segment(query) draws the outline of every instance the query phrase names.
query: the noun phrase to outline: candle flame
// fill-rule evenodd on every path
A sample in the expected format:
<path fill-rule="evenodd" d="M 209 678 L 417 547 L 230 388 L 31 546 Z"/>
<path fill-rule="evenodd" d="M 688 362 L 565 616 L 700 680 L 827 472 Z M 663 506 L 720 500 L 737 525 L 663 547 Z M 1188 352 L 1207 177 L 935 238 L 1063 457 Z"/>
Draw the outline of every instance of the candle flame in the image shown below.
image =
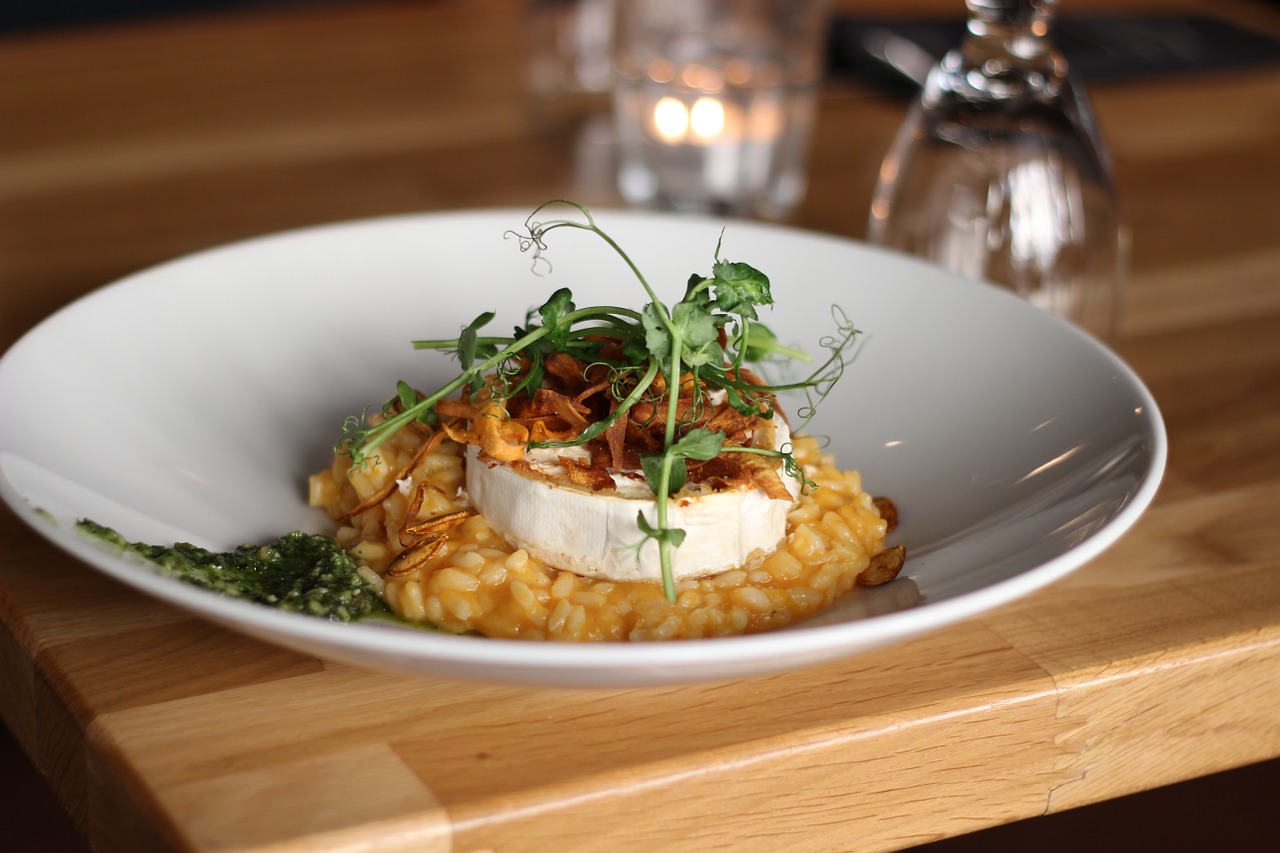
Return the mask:
<path fill-rule="evenodd" d="M 694 134 L 704 140 L 711 140 L 720 136 L 725 128 L 725 111 L 721 102 L 715 98 L 707 97 L 701 97 L 694 103 L 689 119 Z"/>
<path fill-rule="evenodd" d="M 660 137 L 669 142 L 678 142 L 684 137 L 688 130 L 690 119 L 689 113 L 684 104 L 674 97 L 664 96 L 656 104 L 654 110 L 654 127 Z"/>

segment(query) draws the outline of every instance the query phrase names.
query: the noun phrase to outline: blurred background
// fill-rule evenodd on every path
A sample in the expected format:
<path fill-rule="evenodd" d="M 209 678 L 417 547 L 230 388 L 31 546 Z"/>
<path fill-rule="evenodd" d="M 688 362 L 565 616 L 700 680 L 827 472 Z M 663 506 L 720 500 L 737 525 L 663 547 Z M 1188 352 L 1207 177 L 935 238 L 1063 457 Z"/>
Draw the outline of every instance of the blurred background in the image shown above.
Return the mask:
<path fill-rule="evenodd" d="M 627 140 L 611 113 L 610 17 L 615 0 L 501 2 L 482 24 L 462 22 L 443 49 L 488 58 L 485 75 L 443 76 L 439 37 L 418 24 L 422 13 L 450 3 L 341 0 L 68 0 L 51 4 L 5 4 L 0 20 L 8 66 L 6 100 L 15 112 L 58 110 L 58 137 L 40 123 L 8 121 L 0 132 L 7 165 L 0 178 L 1 272 L 25 278 L 38 257 L 41 299 L 23 300 L 27 327 L 83 289 L 86 275 L 105 280 L 209 245 L 294 227 L 372 215 L 473 206 L 530 206 L 561 196 L 599 207 L 624 204 L 680 205 L 654 186 L 654 169 L 626 169 Z M 1004 269 L 981 249 L 934 230 L 974 197 L 935 199 L 932 223 L 880 215 L 878 229 L 867 228 L 871 209 L 892 210 L 895 193 L 923 207 L 917 187 L 944 185 L 958 167 L 901 147 L 924 75 L 966 32 L 963 0 L 903 0 L 897 3 L 844 1 L 831 4 L 831 25 L 817 49 L 821 64 L 819 134 L 770 139 L 763 155 L 793 163 L 793 175 L 763 174 L 766 188 L 737 201 L 711 200 L 719 209 L 896 246 L 991 280 L 1003 280 L 1032 298 L 1044 261 L 1029 272 Z M 1101 176 L 1068 177 L 1064 190 L 1108 195 L 1114 166 L 1116 207 L 1092 205 L 1086 229 L 1111 245 L 1072 247 L 1059 234 L 1081 229 L 1082 221 L 1059 222 L 1047 246 L 1060 257 L 1110 258 L 1115 300 L 1148 300 L 1152 292 L 1128 273 L 1197 250 L 1158 231 L 1135 236 L 1126 229 L 1129 215 L 1193 218 L 1209 209 L 1240 218 L 1240 235 L 1256 237 L 1269 223 L 1240 213 L 1271 207 L 1266 183 L 1172 184 L 1134 140 L 1108 133 L 1108 112 L 1143 115 L 1172 153 L 1193 139 L 1195 106 L 1129 95 L 1123 84 L 1168 75 L 1208 79 L 1226 69 L 1277 62 L 1274 5 L 1253 0 L 1214 5 L 1231 16 L 1208 14 L 1206 4 L 1129 0 L 1122 7 L 1093 0 L 1067 0 L 1050 33 L 1082 91 L 1106 93 L 1083 112 L 1073 103 L 1064 108 L 1080 124 L 1077 159 Z M 51 268 L 41 246 L 23 242 L 52 224 L 96 245 L 92 270 L 68 252 Z M 86 77 L 129 79 L 131 88 L 88 103 L 76 83 Z M 350 9 L 351 26 L 341 43 L 317 36 L 315 14 L 344 15 Z M 401 25 L 397 44 L 372 44 L 361 30 L 372 18 Z M 1077 320 L 1103 336 L 1128 329 L 1121 304 L 1096 323 Z M 181 80 L 158 72 L 175 51 L 199 60 Z M 1047 168 L 1021 169 L 1025 193 L 1042 193 Z M 916 184 L 878 180 L 893 165 L 912 164 Z M 65 190 L 87 178 L 97 191 L 70 202 Z M 745 172 L 760 145 L 721 163 Z M 220 202 L 250 195 L 259 200 L 250 213 Z M 137 26 L 152 35 L 143 52 L 129 48 Z M 931 133 L 947 128 L 945 113 L 920 119 Z M 1045 217 L 1035 237 L 1021 241 L 1043 253 Z M 422 166 L 444 158 L 456 166 L 446 174 Z M 40 71 L 38 91 L 14 77 Z M 40 65 L 23 64 L 28 49 L 41 52 Z M 1018 199 L 1007 199 L 1003 228 Z M 695 145 L 649 146 L 688 152 Z M 118 208 L 125 187 L 134 203 Z M 779 127 L 776 104 L 765 117 Z"/>

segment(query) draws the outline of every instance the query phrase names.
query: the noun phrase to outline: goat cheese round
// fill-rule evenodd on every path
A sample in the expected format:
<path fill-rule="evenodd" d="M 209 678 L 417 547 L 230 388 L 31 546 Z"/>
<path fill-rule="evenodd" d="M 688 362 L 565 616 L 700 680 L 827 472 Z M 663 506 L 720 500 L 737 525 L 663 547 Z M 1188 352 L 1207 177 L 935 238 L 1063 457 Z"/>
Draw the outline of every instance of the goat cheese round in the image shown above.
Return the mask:
<path fill-rule="evenodd" d="M 640 472 L 614 472 L 617 489 L 597 492 L 557 477 L 556 456 L 566 451 L 532 451 L 525 459 L 538 473 L 531 474 L 481 455 L 475 446 L 467 446 L 466 487 L 470 502 L 505 539 L 548 565 L 580 575 L 622 581 L 662 581 L 658 544 L 644 535 L 636 522 L 641 511 L 650 525 L 657 527 L 655 498 Z M 786 516 L 800 491 L 800 483 L 783 471 L 779 474 L 793 500 L 770 499 L 760 488 L 750 487 L 701 492 L 687 489 L 674 497 L 667 509 L 668 526 L 686 531 L 682 544 L 674 550 L 672 568 L 675 579 L 701 577 L 743 566 L 756 554 L 771 552 L 786 533 Z M 790 432 L 780 417 L 770 422 L 774 449 L 780 449 L 790 441 Z"/>

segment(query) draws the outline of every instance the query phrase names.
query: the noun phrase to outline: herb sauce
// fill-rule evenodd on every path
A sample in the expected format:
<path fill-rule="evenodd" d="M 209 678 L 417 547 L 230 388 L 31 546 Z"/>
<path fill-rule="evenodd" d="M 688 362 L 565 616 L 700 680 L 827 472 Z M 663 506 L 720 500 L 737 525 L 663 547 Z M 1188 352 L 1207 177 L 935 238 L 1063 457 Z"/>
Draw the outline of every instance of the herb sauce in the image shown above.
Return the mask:
<path fill-rule="evenodd" d="M 297 532 L 288 533 L 266 545 L 243 545 L 231 552 L 217 553 L 183 542 L 169 547 L 129 542 L 115 530 L 85 519 L 76 524 L 80 530 L 157 565 L 166 574 L 196 586 L 289 611 L 304 613 L 344 622 L 365 618 L 390 616 L 390 611 L 375 588 L 359 574 L 355 561 L 330 537 Z"/>

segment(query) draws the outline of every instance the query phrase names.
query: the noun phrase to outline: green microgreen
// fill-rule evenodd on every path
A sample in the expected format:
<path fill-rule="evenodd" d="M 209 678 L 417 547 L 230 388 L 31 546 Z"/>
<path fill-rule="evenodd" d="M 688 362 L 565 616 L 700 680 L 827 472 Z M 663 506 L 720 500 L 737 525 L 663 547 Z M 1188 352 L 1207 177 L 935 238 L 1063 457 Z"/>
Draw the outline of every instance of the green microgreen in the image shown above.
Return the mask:
<path fill-rule="evenodd" d="M 551 268 L 545 257 L 548 234 L 563 229 L 587 231 L 605 242 L 624 261 L 650 300 L 639 311 L 613 306 L 576 307 L 569 289 L 559 288 L 507 336 L 480 334 L 495 315 L 487 311 L 462 328 L 456 338 L 412 341 L 414 348 L 450 352 L 457 358 L 461 372 L 434 393 L 423 395 L 401 381 L 379 424 L 369 425 L 364 415 L 346 419 L 341 446 L 357 465 L 366 462 L 381 443 L 413 419 L 436 423 L 435 404 L 461 389 L 474 396 L 488 383 L 490 396 L 500 404 L 523 392 L 530 394 L 541 387 L 546 359 L 558 351 L 608 368 L 612 410 L 570 441 L 530 442 L 530 447 L 567 447 L 597 439 L 642 401 L 654 409 L 653 418 L 663 417 L 663 451 L 641 456 L 642 471 L 656 498 L 653 523 L 639 512 L 636 524 L 645 541 L 657 543 L 665 595 L 674 602 L 673 554 L 686 534 L 668 523 L 670 498 L 684 488 L 688 474 L 686 460 L 709 460 L 724 452 L 748 452 L 778 457 L 789 474 L 811 489 L 790 451 L 726 445 L 726 434 L 695 425 L 712 393 L 723 393 L 728 403 L 741 413 L 771 417 L 768 399 L 782 391 L 798 391 L 807 397 L 799 418 L 806 424 L 844 370 L 857 329 L 835 308 L 837 332 L 821 341 L 829 356 L 804 379 L 783 384 L 761 384 L 741 376 L 745 362 L 812 360 L 808 354 L 782 344 L 772 330 L 759 321 L 759 310 L 774 304 L 768 277 L 748 264 L 722 259 L 723 231 L 716 246 L 710 276 L 695 274 L 688 279 L 683 297 L 670 306 L 661 300 L 630 256 L 598 225 L 586 207 L 562 199 L 538 206 L 526 220 L 523 232 L 508 232 L 533 259 L 534 272 Z M 691 374 L 692 401 L 682 417 L 679 406 L 681 378 Z"/>

